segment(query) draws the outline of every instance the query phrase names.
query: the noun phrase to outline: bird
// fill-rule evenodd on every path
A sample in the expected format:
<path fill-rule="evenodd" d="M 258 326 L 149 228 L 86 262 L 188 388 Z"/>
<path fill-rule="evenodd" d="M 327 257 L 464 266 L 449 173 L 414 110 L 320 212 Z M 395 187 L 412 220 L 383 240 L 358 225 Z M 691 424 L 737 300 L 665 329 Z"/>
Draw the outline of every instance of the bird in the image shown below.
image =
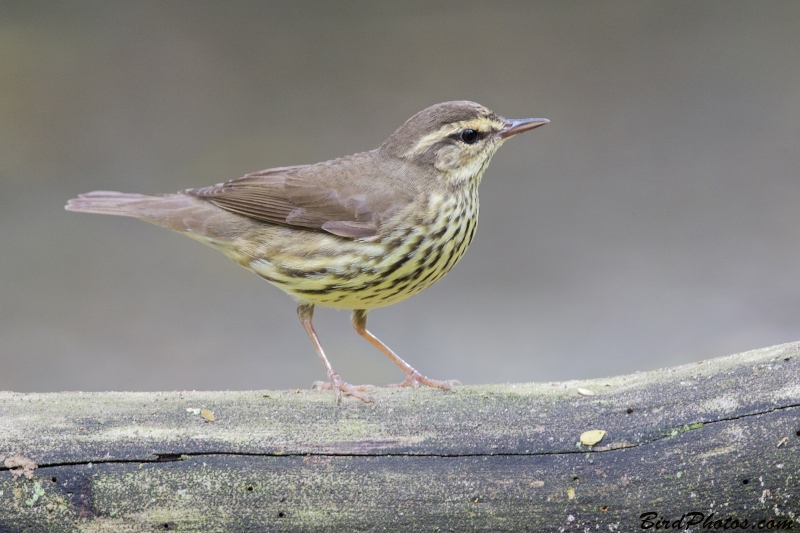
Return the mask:
<path fill-rule="evenodd" d="M 327 372 L 327 381 L 314 382 L 313 388 L 334 390 L 337 403 L 344 394 L 371 403 L 373 386 L 348 384 L 334 371 L 311 322 L 316 305 L 350 310 L 353 329 L 395 363 L 405 374 L 405 380 L 393 386 L 428 386 L 451 390 L 458 380 L 435 380 L 420 374 L 366 328 L 368 311 L 402 301 L 436 283 L 458 263 L 474 238 L 479 214 L 478 187 L 494 153 L 508 138 L 549 123 L 545 118 L 506 119 L 473 101 L 450 101 L 433 105 L 413 115 L 376 149 L 314 164 L 270 168 L 211 186 L 183 190 L 173 194 L 146 195 L 107 191 L 88 192 L 68 201 L 66 210 L 133 217 L 183 234 L 216 249 L 290 295 L 297 303 L 297 314 Z"/>

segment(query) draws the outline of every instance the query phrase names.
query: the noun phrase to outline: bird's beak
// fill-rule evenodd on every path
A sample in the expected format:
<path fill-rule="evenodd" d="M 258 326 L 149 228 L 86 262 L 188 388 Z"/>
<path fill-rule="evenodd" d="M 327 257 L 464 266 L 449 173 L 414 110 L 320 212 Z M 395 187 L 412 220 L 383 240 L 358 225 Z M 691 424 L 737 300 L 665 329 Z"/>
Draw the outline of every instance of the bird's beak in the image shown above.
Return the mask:
<path fill-rule="evenodd" d="M 504 128 L 498 132 L 498 136 L 502 139 L 506 139 L 514 135 L 542 126 L 550 122 L 547 118 L 529 118 L 527 119 L 506 119 Z"/>

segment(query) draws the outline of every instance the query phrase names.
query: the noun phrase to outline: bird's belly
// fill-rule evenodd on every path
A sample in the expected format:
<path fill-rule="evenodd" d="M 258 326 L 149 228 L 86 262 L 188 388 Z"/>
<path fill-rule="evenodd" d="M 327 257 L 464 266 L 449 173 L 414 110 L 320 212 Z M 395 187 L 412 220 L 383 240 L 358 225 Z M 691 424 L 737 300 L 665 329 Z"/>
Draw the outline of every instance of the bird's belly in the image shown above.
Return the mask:
<path fill-rule="evenodd" d="M 300 301 L 331 307 L 347 309 L 371 309 L 399 302 L 425 289 L 443 277 L 462 257 L 474 235 L 477 224 L 477 209 L 474 214 L 461 211 L 450 216 L 439 216 L 428 224 L 419 224 L 406 228 L 398 228 L 376 242 L 355 241 L 318 233 L 303 247 L 294 242 L 279 252 L 249 255 L 256 258 L 245 262 L 235 259 Z"/>

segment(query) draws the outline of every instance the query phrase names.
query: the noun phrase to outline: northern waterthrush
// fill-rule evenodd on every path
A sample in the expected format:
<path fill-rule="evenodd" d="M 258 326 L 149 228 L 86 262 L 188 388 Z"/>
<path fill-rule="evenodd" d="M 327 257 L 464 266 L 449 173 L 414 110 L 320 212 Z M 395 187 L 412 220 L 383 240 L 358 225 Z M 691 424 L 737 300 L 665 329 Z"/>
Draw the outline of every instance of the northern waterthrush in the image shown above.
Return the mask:
<path fill-rule="evenodd" d="M 506 120 L 480 105 L 466 100 L 436 104 L 414 115 L 375 150 L 315 164 L 268 169 L 213 186 L 163 195 L 148 195 L 95 191 L 69 201 L 66 210 L 136 217 L 186 235 L 211 246 L 296 298 L 298 315 L 327 371 L 328 382 L 316 382 L 315 386 L 334 389 L 338 401 L 342 392 L 370 402 L 372 398 L 364 392 L 372 386 L 354 386 L 343 381 L 330 365 L 311 323 L 315 304 L 353 310 L 351 322 L 356 331 L 396 363 L 407 376 L 398 386 L 426 385 L 450 389 L 454 381 L 436 381 L 421 375 L 366 329 L 367 311 L 404 300 L 440 280 L 461 258 L 474 237 L 478 219 L 478 186 L 494 152 L 511 136 L 549 123 L 547 119 Z"/>

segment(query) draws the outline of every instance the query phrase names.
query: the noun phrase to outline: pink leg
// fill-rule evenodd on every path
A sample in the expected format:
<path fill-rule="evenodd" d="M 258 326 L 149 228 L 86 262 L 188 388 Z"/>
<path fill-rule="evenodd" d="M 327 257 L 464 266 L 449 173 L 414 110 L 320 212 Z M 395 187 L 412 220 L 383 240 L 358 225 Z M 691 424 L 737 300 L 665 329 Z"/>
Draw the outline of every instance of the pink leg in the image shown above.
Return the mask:
<path fill-rule="evenodd" d="M 312 387 L 322 389 L 333 389 L 336 395 L 336 400 L 340 402 L 342 393 L 353 396 L 367 402 L 371 402 L 375 400 L 363 391 L 375 388 L 370 385 L 361 385 L 357 386 L 351 385 L 343 381 L 340 377 L 332 368 L 313 327 L 312 321 L 314 306 L 311 304 L 300 304 L 297 309 L 298 315 L 315 348 L 327 371 L 329 382 L 315 382 Z"/>
<path fill-rule="evenodd" d="M 451 390 L 454 384 L 462 384 L 457 380 L 449 380 L 443 381 L 431 379 L 422 375 L 397 355 L 386 345 L 366 329 L 367 310 L 354 310 L 351 319 L 351 323 L 357 333 L 367 340 L 395 363 L 399 368 L 405 372 L 406 378 L 403 382 L 388 386 L 393 387 L 405 387 L 410 386 L 417 387 L 421 384 Z"/>

